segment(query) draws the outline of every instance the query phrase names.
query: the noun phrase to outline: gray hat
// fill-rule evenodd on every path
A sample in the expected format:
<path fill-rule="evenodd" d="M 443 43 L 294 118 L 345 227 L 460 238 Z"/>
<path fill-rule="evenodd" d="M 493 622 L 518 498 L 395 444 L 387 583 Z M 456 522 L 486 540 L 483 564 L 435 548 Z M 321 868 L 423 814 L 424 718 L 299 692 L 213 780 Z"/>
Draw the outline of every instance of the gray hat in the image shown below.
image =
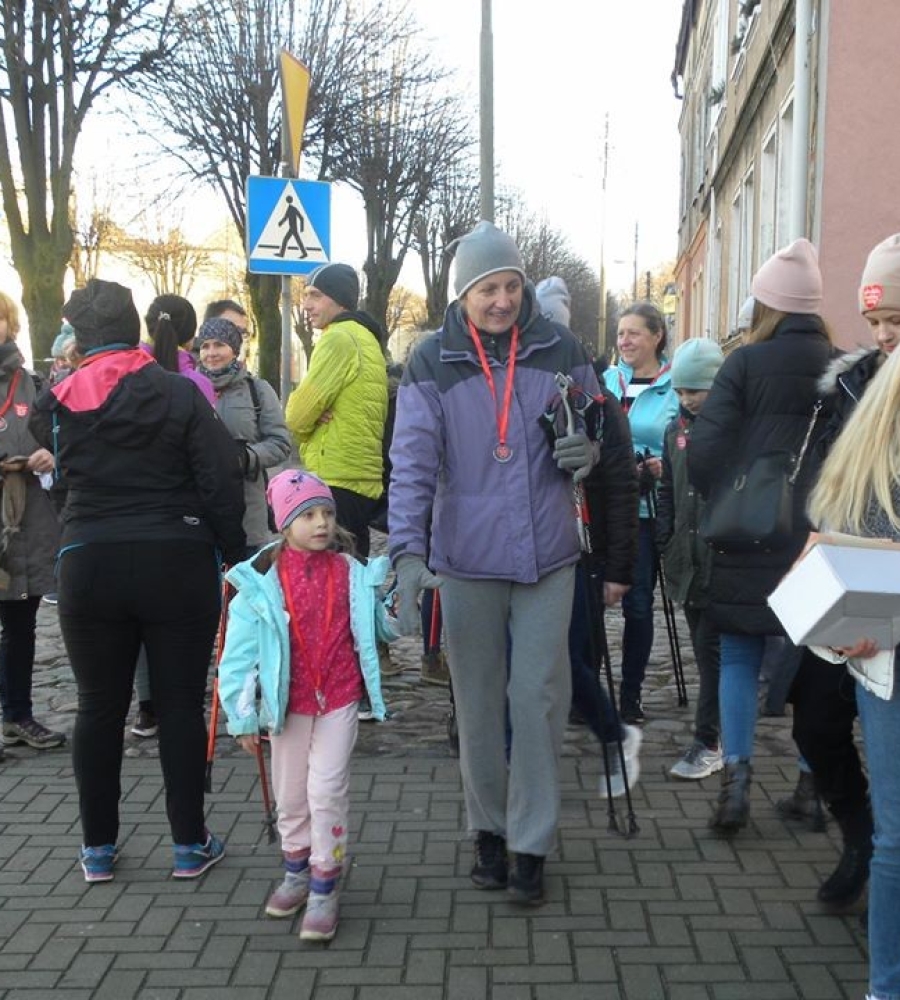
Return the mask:
<path fill-rule="evenodd" d="M 670 375 L 672 389 L 706 390 L 710 389 L 717 373 L 724 360 L 722 349 L 716 341 L 703 337 L 694 337 L 679 345 L 673 356 Z"/>
<path fill-rule="evenodd" d="M 63 317 L 73 326 L 79 347 L 86 349 L 118 343 L 136 347 L 140 337 L 140 318 L 134 303 L 130 289 L 114 282 L 92 277 L 83 288 L 74 290 L 63 308 Z"/>
<path fill-rule="evenodd" d="M 512 238 L 487 221 L 480 221 L 469 234 L 458 239 L 454 261 L 455 267 L 454 287 L 458 298 L 463 296 L 470 287 L 483 278 L 495 273 L 509 270 L 517 272 L 525 280 L 525 273 L 520 252 Z"/>
<path fill-rule="evenodd" d="M 553 321 L 568 327 L 570 323 L 570 310 L 571 298 L 566 283 L 561 277 L 551 276 L 539 282 L 535 289 L 539 307 L 542 313 Z"/>
<path fill-rule="evenodd" d="M 347 264 L 337 263 L 329 263 L 318 268 L 310 275 L 306 282 L 306 287 L 316 289 L 347 310 L 352 311 L 357 308 L 359 295 L 359 279 L 354 269 Z"/>
<path fill-rule="evenodd" d="M 738 332 L 750 330 L 753 324 L 753 315 L 755 307 L 755 300 L 753 296 L 749 296 L 742 305 L 739 311 L 737 319 L 737 328 Z"/>

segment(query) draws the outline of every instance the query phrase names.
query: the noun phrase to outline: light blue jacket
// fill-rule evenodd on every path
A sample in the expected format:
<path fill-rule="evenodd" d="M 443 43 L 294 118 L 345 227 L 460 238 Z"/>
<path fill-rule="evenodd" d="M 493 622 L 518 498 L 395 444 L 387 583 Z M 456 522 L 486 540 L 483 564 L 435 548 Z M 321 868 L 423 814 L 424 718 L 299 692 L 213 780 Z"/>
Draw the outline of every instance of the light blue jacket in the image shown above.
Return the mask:
<path fill-rule="evenodd" d="M 664 360 L 662 369 L 656 380 L 635 398 L 628 409 L 628 416 L 635 452 L 643 454 L 646 449 L 655 457 L 662 456 L 664 435 L 667 425 L 678 415 L 679 405 L 678 398 L 672 386 L 669 365 Z M 603 375 L 606 388 L 622 403 L 633 375 L 633 369 L 621 361 L 618 365 L 607 368 Z M 646 498 L 640 500 L 640 517 L 645 518 L 650 516 Z"/>
<path fill-rule="evenodd" d="M 218 668 L 218 689 L 220 701 L 228 719 L 227 730 L 233 736 L 255 734 L 263 727 L 275 735 L 282 730 L 287 712 L 290 678 L 290 659 L 289 620 L 276 567 L 270 564 L 272 551 L 281 541 L 267 547 L 250 559 L 235 565 L 226 576 L 238 592 L 229 605 L 225 647 Z M 347 556 L 350 569 L 350 608 L 351 628 L 373 714 L 381 722 L 387 716 L 381 690 L 379 662 L 376 642 L 391 642 L 399 636 L 379 592 L 389 570 L 389 561 L 385 556 L 372 559 L 365 565 Z"/>

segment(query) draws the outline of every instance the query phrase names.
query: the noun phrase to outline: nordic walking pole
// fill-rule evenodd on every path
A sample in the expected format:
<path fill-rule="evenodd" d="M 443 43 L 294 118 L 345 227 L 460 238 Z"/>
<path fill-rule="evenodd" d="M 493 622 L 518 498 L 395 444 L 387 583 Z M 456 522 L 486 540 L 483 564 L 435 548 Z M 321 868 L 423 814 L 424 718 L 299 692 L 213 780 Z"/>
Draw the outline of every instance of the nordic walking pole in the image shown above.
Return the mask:
<path fill-rule="evenodd" d="M 683 662 L 673 603 L 669 597 L 665 580 L 664 565 L 661 554 L 654 544 L 655 567 L 660 589 L 660 594 L 664 615 L 673 665 L 673 671 L 679 707 L 684 707 L 688 705 L 688 701 Z M 647 495 L 648 509 L 651 519 L 655 525 L 657 511 L 656 496 L 652 489 Z"/>
<path fill-rule="evenodd" d="M 602 656 L 605 665 L 609 692 L 613 690 L 612 672 L 605 626 L 605 612 L 598 595 L 598 582 L 591 558 L 592 551 L 590 535 L 590 513 L 583 487 L 573 476 L 573 500 L 581 552 L 580 558 L 585 579 L 587 604 L 589 615 L 589 632 L 592 662 L 597 663 L 598 651 Z M 610 698 L 610 703 L 613 707 L 613 718 L 616 729 L 616 746 L 623 780 L 628 818 L 628 837 L 639 831 L 636 819 L 628 778 L 622 736 L 622 729 L 614 699 Z M 570 435 L 575 433 L 574 413 L 569 395 L 573 384 L 571 377 L 558 372 L 555 378 L 566 417 L 566 432 Z M 611 786 L 609 752 L 605 740 L 602 745 L 607 789 L 607 805 L 610 830 L 620 832 Z"/>
<path fill-rule="evenodd" d="M 263 799 L 264 809 L 263 827 L 267 837 L 267 842 L 272 845 L 276 840 L 276 817 L 273 803 L 271 797 L 266 768 L 262 738 L 256 744 L 256 753 L 261 791 Z"/>
<path fill-rule="evenodd" d="M 206 793 L 212 793 L 212 771 L 215 754 L 216 738 L 218 726 L 219 712 L 218 683 L 219 685 L 218 666 L 221 661 L 224 645 L 227 622 L 227 614 L 231 591 L 230 585 L 223 578 L 220 618 L 216 636 L 215 655 L 215 669 L 213 681 L 210 721 L 208 730 L 205 780 L 204 789 Z"/>

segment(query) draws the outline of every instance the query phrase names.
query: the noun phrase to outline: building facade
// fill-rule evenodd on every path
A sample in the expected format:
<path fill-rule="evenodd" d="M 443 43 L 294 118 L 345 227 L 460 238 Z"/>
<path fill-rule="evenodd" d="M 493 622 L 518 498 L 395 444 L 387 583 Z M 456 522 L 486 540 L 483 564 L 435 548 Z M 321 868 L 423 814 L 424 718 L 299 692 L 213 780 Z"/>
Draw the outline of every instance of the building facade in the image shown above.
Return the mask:
<path fill-rule="evenodd" d="M 681 136 L 681 198 L 676 282 L 678 291 L 677 327 L 682 338 L 707 335 L 726 344 L 735 342 L 737 317 L 756 269 L 768 256 L 797 237 L 805 236 L 818 246 L 825 289 L 824 315 L 841 347 L 867 343 L 867 331 L 858 314 L 856 291 L 867 253 L 875 243 L 900 229 L 900 200 L 896 196 L 900 164 L 900 91 L 892 83 L 887 69 L 900 46 L 900 5 L 894 0 L 869 0 L 859 7 L 844 0 L 684 0 L 672 82 L 683 102 L 679 128 Z"/>

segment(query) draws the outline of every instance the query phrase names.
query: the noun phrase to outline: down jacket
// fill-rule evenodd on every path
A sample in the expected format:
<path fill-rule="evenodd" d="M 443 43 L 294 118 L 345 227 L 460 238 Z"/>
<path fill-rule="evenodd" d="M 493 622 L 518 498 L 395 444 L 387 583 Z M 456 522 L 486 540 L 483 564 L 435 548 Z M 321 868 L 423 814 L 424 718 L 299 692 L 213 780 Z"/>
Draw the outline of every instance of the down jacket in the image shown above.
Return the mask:
<path fill-rule="evenodd" d="M 14 600 L 51 593 L 55 590 L 54 571 L 59 539 L 59 527 L 57 515 L 47 490 L 43 489 L 39 478 L 29 472 L 17 473 L 25 485 L 25 507 L 19 530 L 10 534 L 7 550 L 0 555 L 0 566 L 9 576 L 6 586 L 0 589 L 0 600 Z M 14 342 L 0 344 L 0 405 L 9 400 L 9 406 L 0 419 L 0 458 L 29 456 L 41 446 L 29 428 L 37 392 L 35 377 L 23 367 L 24 361 Z M 16 372 L 20 372 L 11 400 L 9 398 Z"/>
<path fill-rule="evenodd" d="M 429 520 L 432 524 L 429 566 L 438 573 L 461 579 L 498 579 L 531 584 L 552 571 L 577 562 L 580 550 L 572 497 L 572 478 L 558 469 L 539 418 L 558 393 L 554 376 L 565 372 L 591 396 L 599 394 L 599 383 L 584 351 L 570 331 L 542 316 L 536 306 L 533 287 L 526 285 L 518 321 L 520 332 L 507 439 L 513 455 L 503 464 L 492 455 L 497 442 L 497 408 L 488 387 L 459 302 L 449 305 L 442 328 L 419 343 L 412 353 L 398 392 L 396 421 L 390 455 L 392 464 L 389 512 L 390 553 L 393 560 L 404 554 L 427 555 Z M 497 401 L 504 400 L 510 336 L 481 336 L 495 382 Z"/>
<path fill-rule="evenodd" d="M 286 717 L 290 684 L 290 655 L 289 618 L 273 557 L 281 541 L 269 545 L 255 556 L 233 567 L 226 578 L 239 591 L 229 605 L 225 646 L 218 670 L 220 700 L 228 719 L 228 732 L 234 736 L 255 734 L 263 727 L 276 734 L 282 731 Z M 376 642 L 391 642 L 398 636 L 378 591 L 386 579 L 389 563 L 386 557 L 378 557 L 365 564 L 348 557 L 350 572 L 350 596 L 351 628 L 373 714 L 378 721 L 387 717 L 381 689 L 379 662 Z"/>
<path fill-rule="evenodd" d="M 388 405 L 388 393 L 385 361 L 374 322 L 364 313 L 341 313 L 323 332 L 313 351 L 308 372 L 288 400 L 286 411 L 287 426 L 296 439 L 304 466 L 331 486 L 344 489 L 377 500 L 383 492 L 382 444 Z"/>
<path fill-rule="evenodd" d="M 781 322 L 769 340 L 740 347 L 727 357 L 695 422 L 688 451 L 689 479 L 706 499 L 717 483 L 731 478 L 760 455 L 776 450 L 798 454 L 819 395 L 818 382 L 832 355 L 831 344 L 819 317 L 791 314 Z M 714 553 L 710 584 L 709 618 L 722 633 L 750 635 L 783 635 L 783 628 L 765 601 L 801 552 L 810 528 L 806 513 L 807 497 L 817 471 L 815 444 L 825 422 L 826 410 L 821 411 L 793 491 L 794 532 L 790 544 L 778 551 L 732 554 Z"/>

